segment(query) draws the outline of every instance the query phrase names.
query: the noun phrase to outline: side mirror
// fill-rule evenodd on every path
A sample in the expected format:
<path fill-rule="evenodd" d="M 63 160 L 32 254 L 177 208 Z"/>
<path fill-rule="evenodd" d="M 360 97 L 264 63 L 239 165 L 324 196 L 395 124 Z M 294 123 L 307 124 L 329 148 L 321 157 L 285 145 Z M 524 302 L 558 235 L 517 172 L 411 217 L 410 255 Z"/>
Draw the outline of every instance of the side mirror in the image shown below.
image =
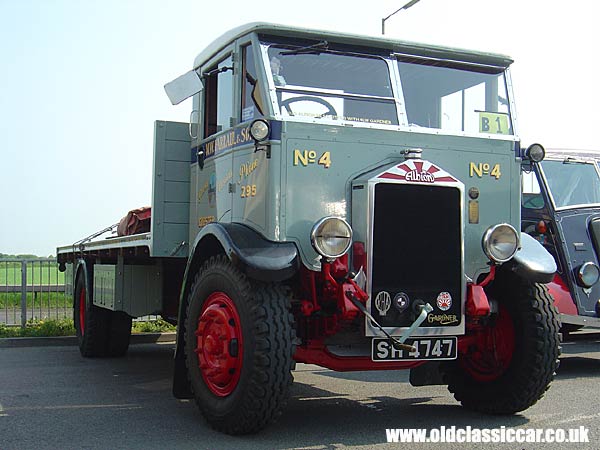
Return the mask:
<path fill-rule="evenodd" d="M 196 70 L 192 70 L 164 85 L 164 89 L 172 104 L 176 105 L 203 90 L 203 84 Z"/>

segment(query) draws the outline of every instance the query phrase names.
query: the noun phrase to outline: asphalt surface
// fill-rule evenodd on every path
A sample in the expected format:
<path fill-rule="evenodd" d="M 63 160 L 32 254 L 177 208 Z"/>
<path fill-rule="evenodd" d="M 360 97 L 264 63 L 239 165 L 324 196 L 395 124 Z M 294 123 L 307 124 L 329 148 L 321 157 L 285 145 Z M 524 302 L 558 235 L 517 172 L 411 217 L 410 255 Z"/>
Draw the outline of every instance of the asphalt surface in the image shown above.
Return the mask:
<path fill-rule="evenodd" d="M 525 412 L 509 417 L 487 416 L 464 410 L 442 386 L 412 387 L 407 383 L 408 372 L 368 372 L 338 373 L 308 365 L 298 365 L 290 402 L 280 420 L 257 435 L 237 437 L 223 435 L 210 429 L 192 401 L 181 401 L 171 397 L 172 343 L 134 344 L 124 359 L 83 359 L 74 345 L 27 346 L 0 345 L 0 449 L 229 449 L 306 449 L 371 448 L 459 449 L 475 448 L 522 449 L 554 448 L 559 449 L 599 449 L 600 443 L 598 378 L 600 374 L 600 335 L 591 335 L 588 339 L 564 343 L 564 355 L 557 378 L 544 398 Z M 590 442 L 586 444 L 450 444 L 446 443 L 386 444 L 386 428 L 437 428 L 442 426 L 497 428 L 502 426 L 521 428 L 588 428 Z"/>

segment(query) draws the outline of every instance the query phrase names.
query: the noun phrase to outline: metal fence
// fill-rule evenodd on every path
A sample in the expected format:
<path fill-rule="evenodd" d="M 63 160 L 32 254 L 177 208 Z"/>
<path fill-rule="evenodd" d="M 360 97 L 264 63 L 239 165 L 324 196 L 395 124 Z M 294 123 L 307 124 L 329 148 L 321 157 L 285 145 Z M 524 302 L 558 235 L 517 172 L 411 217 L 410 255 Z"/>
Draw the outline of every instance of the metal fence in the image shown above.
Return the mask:
<path fill-rule="evenodd" d="M 65 273 L 58 271 L 58 265 L 55 259 L 0 259 L 0 324 L 25 327 L 28 321 L 69 318 L 73 317 L 72 289 L 66 288 L 65 281 Z M 156 315 L 150 315 L 136 318 L 133 321 L 155 321 L 160 317 Z"/>
<path fill-rule="evenodd" d="M 72 300 L 65 292 L 64 274 L 58 271 L 58 266 L 55 259 L 32 259 L 28 260 L 4 259 L 0 261 L 0 324 L 25 326 L 29 320 L 55 319 L 68 318 L 72 317 Z"/>

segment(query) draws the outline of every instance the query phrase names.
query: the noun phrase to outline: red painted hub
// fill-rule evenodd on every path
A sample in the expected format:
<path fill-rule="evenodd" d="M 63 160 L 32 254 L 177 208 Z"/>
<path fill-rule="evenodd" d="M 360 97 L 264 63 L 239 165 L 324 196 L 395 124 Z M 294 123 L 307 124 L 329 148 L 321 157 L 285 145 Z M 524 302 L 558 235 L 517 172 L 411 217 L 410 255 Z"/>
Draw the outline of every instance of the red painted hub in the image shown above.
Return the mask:
<path fill-rule="evenodd" d="M 203 379 L 209 389 L 216 395 L 222 397 L 231 394 L 237 385 L 241 373 L 243 353 L 243 342 L 241 324 L 237 310 L 232 300 L 224 292 L 215 292 L 208 297 L 204 304 L 198 320 L 198 324 L 196 332 L 197 340 L 197 347 L 195 351 L 198 356 L 198 361 Z"/>
<path fill-rule="evenodd" d="M 459 361 L 464 370 L 475 380 L 481 382 L 491 382 L 498 378 L 507 370 L 510 365 L 515 347 L 515 339 L 514 326 L 509 312 L 504 306 L 500 305 L 498 315 L 494 324 L 477 331 L 475 338 L 470 344 L 466 353 L 462 355 Z"/>
<path fill-rule="evenodd" d="M 85 335 L 84 334 L 85 328 L 85 320 L 86 298 L 86 291 L 85 287 L 83 287 L 80 293 L 79 304 L 79 325 L 81 336 Z"/>

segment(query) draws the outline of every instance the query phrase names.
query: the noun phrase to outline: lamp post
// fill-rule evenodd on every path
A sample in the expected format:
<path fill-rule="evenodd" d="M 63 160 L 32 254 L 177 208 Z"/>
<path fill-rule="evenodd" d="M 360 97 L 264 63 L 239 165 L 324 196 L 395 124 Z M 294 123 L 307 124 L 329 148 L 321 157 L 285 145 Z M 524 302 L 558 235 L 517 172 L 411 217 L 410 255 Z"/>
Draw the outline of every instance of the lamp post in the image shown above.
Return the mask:
<path fill-rule="evenodd" d="M 411 0 L 403 6 L 386 17 L 382 19 L 382 35 L 386 34 L 385 33 L 385 21 L 387 20 L 392 16 L 403 10 L 407 9 L 411 7 L 420 1 L 421 0 Z"/>

